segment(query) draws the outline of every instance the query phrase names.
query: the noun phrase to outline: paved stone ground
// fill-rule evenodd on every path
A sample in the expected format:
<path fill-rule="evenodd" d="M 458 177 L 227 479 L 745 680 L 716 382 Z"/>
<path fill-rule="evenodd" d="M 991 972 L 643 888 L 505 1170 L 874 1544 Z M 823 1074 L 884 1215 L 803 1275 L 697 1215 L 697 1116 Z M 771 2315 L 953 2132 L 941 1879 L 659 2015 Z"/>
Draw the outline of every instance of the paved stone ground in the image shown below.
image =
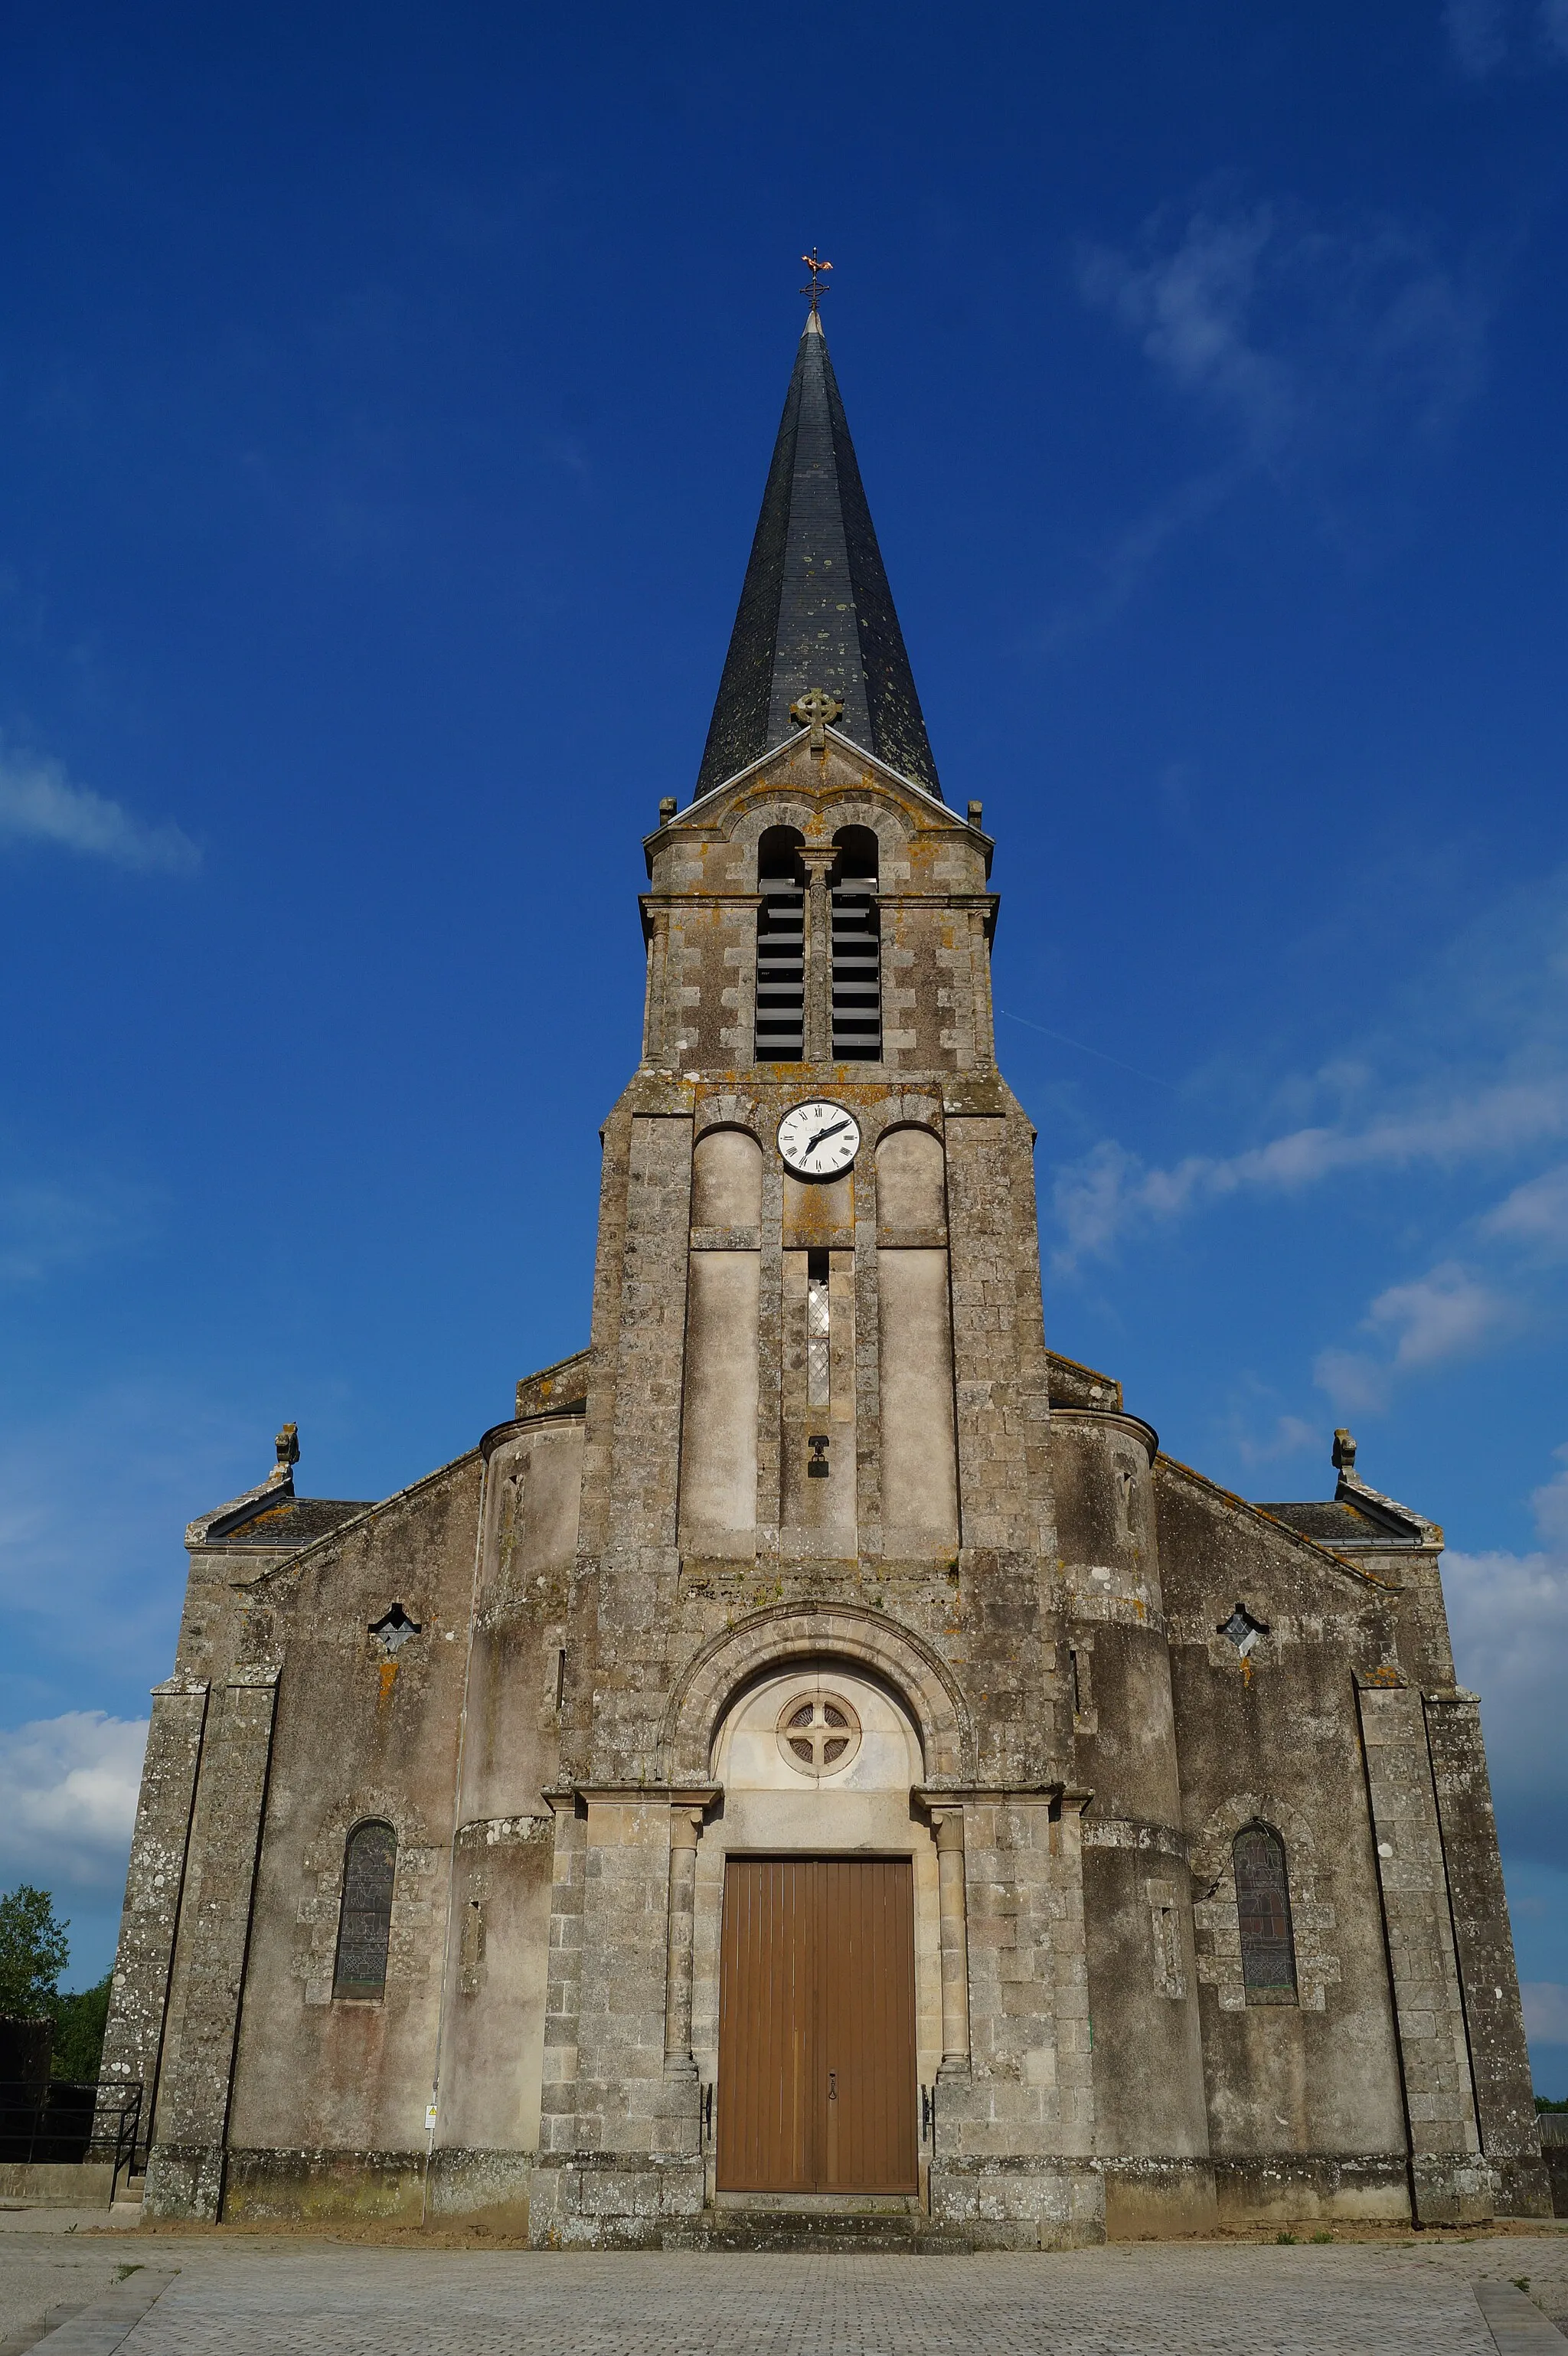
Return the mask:
<path fill-rule="evenodd" d="M 0 2346 L 35 2327 L 47 2311 L 63 2305 L 83 2306 L 99 2297 L 115 2279 L 122 2263 L 135 2263 L 144 2254 L 118 2247 L 120 2236 L 69 2234 L 49 2225 L 37 2229 L 37 2212 L 0 2212 Z M 94 2212 L 91 2222 L 97 2225 L 101 2216 Z"/>
<path fill-rule="evenodd" d="M 123 2341 L 123 2356 L 1496 2356 L 1469 2286 L 1472 2278 L 1527 2279 L 1545 2312 L 1568 2317 L 1568 2236 L 1452 2237 L 1285 2247 L 1230 2242 L 1113 2247 L 1073 2254 L 944 2258 L 531 2254 L 259 2236 L 65 2235 L 0 2232 L 0 2339 L 65 2299 L 94 2295 L 125 2265 L 180 2265 L 180 2277 Z"/>

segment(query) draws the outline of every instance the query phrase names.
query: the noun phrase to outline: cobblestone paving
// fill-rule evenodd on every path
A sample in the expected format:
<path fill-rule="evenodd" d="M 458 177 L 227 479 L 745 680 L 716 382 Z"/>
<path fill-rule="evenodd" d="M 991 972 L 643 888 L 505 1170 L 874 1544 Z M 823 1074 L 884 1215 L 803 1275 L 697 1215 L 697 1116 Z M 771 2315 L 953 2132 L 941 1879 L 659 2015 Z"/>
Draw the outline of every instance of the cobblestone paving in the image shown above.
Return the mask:
<path fill-rule="evenodd" d="M 1210 2356 L 1493 2356 L 1493 2347 L 1462 2270 L 1371 2249 L 1120 2248 L 1060 2255 L 946 2258 L 478 2254 L 355 2249 L 278 2253 L 204 2252 L 124 2342 L 123 2356 L 1125 2356 L 1130 2350 Z"/>
<path fill-rule="evenodd" d="M 1224 2243 L 1114 2247 L 1068 2254 L 969 2258 L 569 2255 L 302 2241 L 291 2236 L 59 2235 L 0 2233 L 0 2336 L 63 2297 L 91 2297 L 123 2264 L 182 2267 L 181 2276 L 125 2341 L 123 2356 L 1232 2356 L 1496 2355 L 1468 2286 L 1473 2278 L 1529 2282 L 1531 2297 L 1557 2321 L 1568 2320 L 1568 2233 L 1283 2247 Z"/>
<path fill-rule="evenodd" d="M 142 2251 L 127 2252 L 106 2236 L 83 2239 L 54 2233 L 24 2234 L 0 2230 L 0 2343 L 35 2326 L 47 2311 L 63 2303 L 84 2305 L 98 2297 L 114 2281 L 123 2262 L 142 2259 Z"/>
<path fill-rule="evenodd" d="M 1435 2266 L 1471 2279 L 1526 2284 L 1529 2296 L 1560 2329 L 1568 2332 L 1568 2229 L 1553 2233 L 1487 2235 L 1476 2238 L 1433 2233 L 1407 2247 L 1407 2263 L 1420 2266 Z"/>

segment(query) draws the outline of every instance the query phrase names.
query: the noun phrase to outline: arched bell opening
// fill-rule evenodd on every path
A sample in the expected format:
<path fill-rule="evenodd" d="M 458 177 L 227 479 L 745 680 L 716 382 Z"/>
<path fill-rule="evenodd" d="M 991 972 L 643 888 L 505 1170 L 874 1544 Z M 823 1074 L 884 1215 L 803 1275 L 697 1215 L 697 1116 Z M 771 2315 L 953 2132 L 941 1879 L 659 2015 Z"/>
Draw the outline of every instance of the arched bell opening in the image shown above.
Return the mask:
<path fill-rule="evenodd" d="M 840 829 L 833 838 L 837 854 L 828 880 L 831 937 L 832 1048 L 833 1061 L 880 1061 L 881 1054 L 881 1008 L 878 884 L 880 847 L 874 831 L 863 826 L 850 825 Z"/>
<path fill-rule="evenodd" d="M 804 838 L 797 829 L 781 824 L 765 830 L 759 840 L 757 882 L 760 899 L 757 916 L 754 1050 L 757 1062 L 798 1062 L 805 1053 L 805 873 L 801 855 Z"/>

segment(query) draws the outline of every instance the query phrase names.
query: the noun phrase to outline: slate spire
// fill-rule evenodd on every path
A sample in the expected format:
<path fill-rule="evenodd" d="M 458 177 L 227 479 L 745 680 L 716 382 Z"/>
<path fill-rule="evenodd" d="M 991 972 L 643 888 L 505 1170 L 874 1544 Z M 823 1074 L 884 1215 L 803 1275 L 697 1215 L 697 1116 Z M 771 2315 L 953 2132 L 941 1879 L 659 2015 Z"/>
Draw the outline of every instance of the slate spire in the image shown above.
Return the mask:
<path fill-rule="evenodd" d="M 809 687 L 822 688 L 843 702 L 838 732 L 940 797 L 940 788 L 902 635 L 897 619 L 819 316 L 814 309 L 802 334 L 697 786 L 700 797 L 797 731 L 789 708 Z"/>

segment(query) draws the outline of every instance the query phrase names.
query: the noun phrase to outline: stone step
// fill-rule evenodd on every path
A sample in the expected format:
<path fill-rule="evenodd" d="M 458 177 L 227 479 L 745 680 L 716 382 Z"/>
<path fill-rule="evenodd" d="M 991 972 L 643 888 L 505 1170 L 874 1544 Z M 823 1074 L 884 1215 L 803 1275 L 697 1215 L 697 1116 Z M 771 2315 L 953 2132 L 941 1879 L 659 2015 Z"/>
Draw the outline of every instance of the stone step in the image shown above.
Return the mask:
<path fill-rule="evenodd" d="M 727 2207 L 705 2210 L 700 2216 L 664 2233 L 661 2244 L 667 2250 L 687 2249 L 710 2252 L 856 2254 L 972 2254 L 976 2238 L 965 2229 L 939 2225 L 923 2214 L 840 2211 L 817 2213 Z"/>

